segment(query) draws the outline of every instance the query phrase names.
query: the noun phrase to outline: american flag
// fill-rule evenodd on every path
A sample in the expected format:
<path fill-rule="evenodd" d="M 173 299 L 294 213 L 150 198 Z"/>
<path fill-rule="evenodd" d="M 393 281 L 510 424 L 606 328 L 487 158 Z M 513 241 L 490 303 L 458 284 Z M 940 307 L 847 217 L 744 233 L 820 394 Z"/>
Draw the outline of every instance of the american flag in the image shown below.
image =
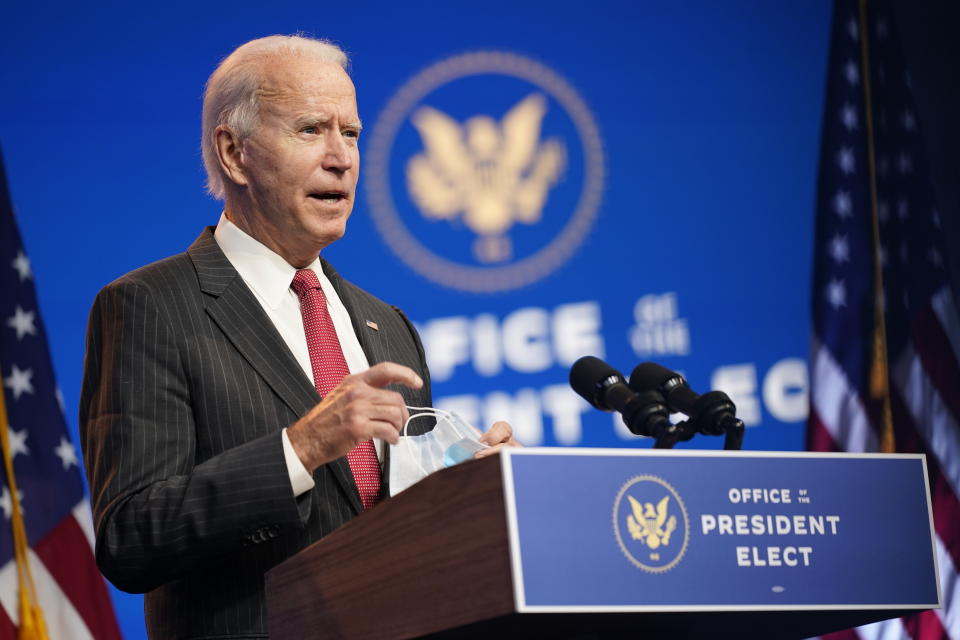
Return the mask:
<path fill-rule="evenodd" d="M 40 319 L 30 262 L 23 248 L 14 216 L 3 164 L 0 157 L 0 375 L 3 381 L 5 416 L 0 411 L 0 429 L 7 430 L 7 457 L 12 461 L 17 497 L 12 494 L 6 473 L 0 472 L 0 508 L 3 516 L 0 520 L 0 638 L 16 638 L 20 624 L 20 590 L 12 530 L 15 501 L 20 505 L 28 541 L 27 551 L 37 599 L 50 639 L 117 638 L 121 637 L 105 585 L 92 554 L 93 534 L 89 504 L 85 497 L 77 452 L 68 435 L 61 396 L 55 382 L 44 328 Z"/>
<path fill-rule="evenodd" d="M 865 452 L 887 450 L 926 454 L 930 482 L 943 608 L 828 635 L 832 639 L 960 639 L 960 591 L 957 571 L 960 559 L 960 322 L 949 284 L 941 222 L 930 180 L 916 112 L 889 5 L 840 0 L 835 3 L 820 159 L 813 285 L 813 341 L 811 359 L 811 405 L 807 447 L 813 450 Z"/>

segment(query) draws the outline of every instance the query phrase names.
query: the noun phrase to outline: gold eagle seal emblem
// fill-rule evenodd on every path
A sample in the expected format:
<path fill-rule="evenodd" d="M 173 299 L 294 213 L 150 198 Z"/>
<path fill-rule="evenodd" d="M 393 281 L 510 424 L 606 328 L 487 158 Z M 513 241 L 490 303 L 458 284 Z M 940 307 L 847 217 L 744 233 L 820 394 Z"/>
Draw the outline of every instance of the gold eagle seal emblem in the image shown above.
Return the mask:
<path fill-rule="evenodd" d="M 598 129 L 585 102 L 563 77 L 539 62 L 514 54 L 499 52 L 478 52 L 456 56 L 434 64 L 413 77 L 393 96 L 374 125 L 365 154 L 368 204 L 377 230 L 397 256 L 419 274 L 446 287 L 475 292 L 493 292 L 519 288 L 543 278 L 562 265 L 586 239 L 598 213 L 603 187 L 605 165 Z"/>
<path fill-rule="evenodd" d="M 491 263 L 510 259 L 512 255 L 509 237 L 505 234 L 515 222 L 532 223 L 539 221 L 550 187 L 559 179 L 565 163 L 565 146 L 557 137 L 540 142 L 541 123 L 546 111 L 546 99 L 541 93 L 532 93 L 509 110 L 500 123 L 485 114 L 472 117 L 461 126 L 453 118 L 429 106 L 420 106 L 411 118 L 425 145 L 425 151 L 412 157 L 407 165 L 407 183 L 411 194 L 425 216 L 437 219 L 450 219 L 459 215 L 467 226 L 479 236 L 473 250 L 478 260 Z"/>
<path fill-rule="evenodd" d="M 685 506 L 680 496 L 673 487 L 661 478 L 651 475 L 639 475 L 632 478 L 622 486 L 615 499 L 613 511 L 613 526 L 616 540 L 621 550 L 630 562 L 642 570 L 652 573 L 660 573 L 670 570 L 679 563 L 685 553 L 689 540 L 689 522 Z"/>
<path fill-rule="evenodd" d="M 677 524 L 677 519 L 675 515 L 668 516 L 667 510 L 670 496 L 664 496 L 657 505 L 655 509 L 651 502 L 642 504 L 629 494 L 627 497 L 631 504 L 633 513 L 627 516 L 627 525 L 631 538 L 646 544 L 652 551 L 662 546 L 669 545 L 671 534 L 675 531 Z"/>

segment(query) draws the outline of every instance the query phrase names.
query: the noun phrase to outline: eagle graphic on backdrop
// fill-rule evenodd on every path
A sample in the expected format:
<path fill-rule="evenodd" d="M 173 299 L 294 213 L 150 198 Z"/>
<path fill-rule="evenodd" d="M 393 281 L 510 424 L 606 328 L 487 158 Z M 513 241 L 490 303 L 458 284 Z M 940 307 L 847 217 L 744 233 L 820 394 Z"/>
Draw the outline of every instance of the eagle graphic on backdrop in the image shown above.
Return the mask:
<path fill-rule="evenodd" d="M 424 151 L 409 160 L 406 173 L 408 190 L 426 218 L 451 220 L 461 216 L 467 227 L 479 236 L 474 244 L 474 255 L 480 261 L 489 263 L 509 260 L 513 256 L 512 243 L 506 234 L 515 222 L 531 224 L 539 221 L 550 189 L 557 181 L 565 167 L 566 149 L 557 137 L 540 142 L 541 124 L 547 109 L 545 96 L 534 92 L 511 108 L 499 123 L 487 115 L 472 116 L 462 126 L 453 118 L 429 106 L 421 106 L 410 118 L 423 140 Z"/>

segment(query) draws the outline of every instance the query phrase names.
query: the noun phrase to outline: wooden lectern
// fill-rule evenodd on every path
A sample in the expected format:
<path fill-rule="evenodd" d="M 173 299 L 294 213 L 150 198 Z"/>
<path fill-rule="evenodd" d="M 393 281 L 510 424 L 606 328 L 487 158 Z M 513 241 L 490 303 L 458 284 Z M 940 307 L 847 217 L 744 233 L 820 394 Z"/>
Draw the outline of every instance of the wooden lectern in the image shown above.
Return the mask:
<path fill-rule="evenodd" d="M 270 633 L 273 638 L 402 638 L 429 636 L 448 638 L 621 638 L 628 637 L 661 638 L 805 638 L 910 612 L 886 609 L 778 611 L 765 607 L 743 611 L 679 611 L 674 608 L 661 612 L 584 612 L 571 606 L 571 612 L 519 613 L 516 606 L 501 455 L 442 470 L 362 515 L 268 572 L 266 582 Z"/>

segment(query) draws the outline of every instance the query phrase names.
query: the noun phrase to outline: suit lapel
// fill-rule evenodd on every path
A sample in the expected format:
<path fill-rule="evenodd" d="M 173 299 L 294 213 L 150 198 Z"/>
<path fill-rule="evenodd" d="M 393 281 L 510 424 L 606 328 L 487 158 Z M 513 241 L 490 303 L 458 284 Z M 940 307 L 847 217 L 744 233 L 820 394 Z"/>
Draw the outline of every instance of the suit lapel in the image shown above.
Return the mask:
<path fill-rule="evenodd" d="M 385 360 L 386 347 L 378 330 L 373 330 L 366 322 L 371 321 L 380 325 L 384 324 L 383 320 L 371 316 L 372 311 L 359 303 L 339 275 L 327 261 L 321 258 L 321 263 L 324 273 L 333 285 L 350 318 L 355 333 L 369 365 L 372 366 Z"/>
<path fill-rule="evenodd" d="M 234 346 L 285 404 L 298 416 L 304 415 L 319 402 L 320 397 L 260 304 L 216 243 L 212 228 L 207 228 L 187 251 L 196 267 L 201 289 L 211 297 L 206 307 L 207 312 Z M 332 472 L 358 513 L 363 511 L 358 491 L 346 458 L 341 457 L 326 465 Z"/>

